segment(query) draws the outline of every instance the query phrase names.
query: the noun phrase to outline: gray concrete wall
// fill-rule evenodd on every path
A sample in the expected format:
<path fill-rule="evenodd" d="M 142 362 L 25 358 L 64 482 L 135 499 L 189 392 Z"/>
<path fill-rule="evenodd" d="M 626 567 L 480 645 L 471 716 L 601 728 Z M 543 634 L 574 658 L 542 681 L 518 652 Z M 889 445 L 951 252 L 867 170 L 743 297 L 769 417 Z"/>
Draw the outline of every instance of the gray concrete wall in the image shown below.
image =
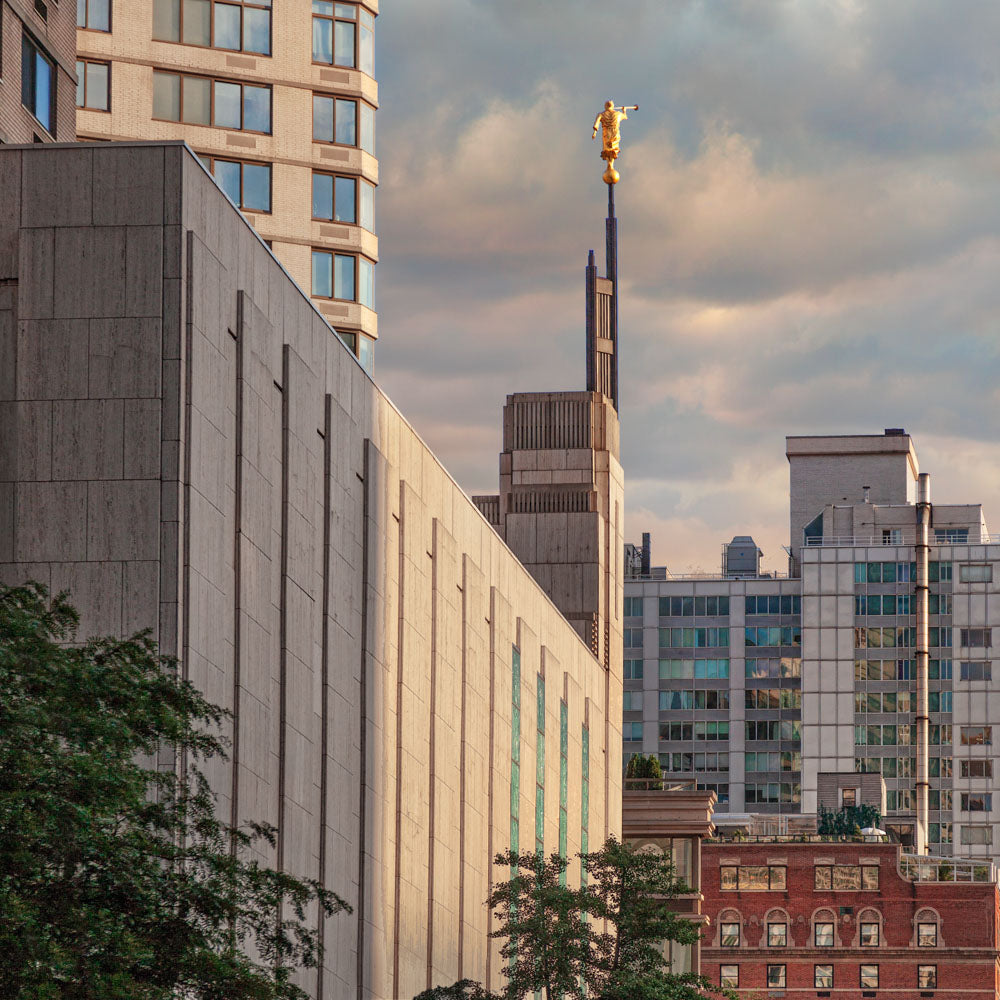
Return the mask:
<path fill-rule="evenodd" d="M 0 581 L 35 579 L 73 594 L 84 635 L 149 629 L 209 698 L 234 712 L 232 763 L 216 762 L 211 773 L 221 812 L 235 820 L 268 820 L 281 828 L 277 849 L 261 859 L 322 880 L 352 902 L 355 912 L 326 922 L 326 965 L 301 981 L 313 996 L 397 997 L 466 976 L 498 986 L 499 957 L 483 902 L 494 878 L 491 855 L 508 847 L 511 827 L 511 658 L 515 644 L 521 656 L 521 849 L 534 847 L 537 679 L 545 676 L 544 849 L 558 849 L 560 700 L 568 706 L 568 853 L 579 851 L 582 831 L 582 730 L 590 731 L 589 838 L 592 849 L 620 828 L 621 714 L 606 715 L 608 674 L 387 398 L 376 387 L 187 149 L 179 145 L 103 145 L 0 150 Z"/>

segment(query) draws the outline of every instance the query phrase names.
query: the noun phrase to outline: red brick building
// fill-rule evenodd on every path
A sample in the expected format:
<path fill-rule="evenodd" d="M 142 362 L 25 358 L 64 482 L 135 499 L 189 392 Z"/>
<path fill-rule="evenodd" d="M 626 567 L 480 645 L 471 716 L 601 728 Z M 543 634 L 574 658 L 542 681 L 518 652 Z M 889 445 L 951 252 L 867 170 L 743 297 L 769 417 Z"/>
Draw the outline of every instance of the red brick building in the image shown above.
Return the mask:
<path fill-rule="evenodd" d="M 1000 900 L 993 865 L 904 855 L 898 844 L 824 841 L 802 843 L 776 839 L 764 842 L 704 842 L 702 853 L 703 914 L 709 919 L 701 950 L 701 971 L 710 981 L 759 996 L 854 998 L 891 997 L 895 1000 L 928 997 L 992 1000 L 1000 996 Z"/>

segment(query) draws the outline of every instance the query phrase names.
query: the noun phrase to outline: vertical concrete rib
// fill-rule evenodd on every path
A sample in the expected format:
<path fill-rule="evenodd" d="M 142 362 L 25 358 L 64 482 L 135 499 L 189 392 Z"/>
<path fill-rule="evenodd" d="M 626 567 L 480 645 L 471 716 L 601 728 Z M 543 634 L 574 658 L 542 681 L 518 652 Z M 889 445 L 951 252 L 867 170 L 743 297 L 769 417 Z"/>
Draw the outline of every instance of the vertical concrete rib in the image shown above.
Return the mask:
<path fill-rule="evenodd" d="M 242 566 L 242 531 L 244 380 L 245 294 L 241 289 L 237 296 L 237 313 L 235 355 L 235 433 L 233 571 L 233 607 L 234 613 L 232 703 L 233 709 L 231 812 L 231 826 L 238 827 L 240 821 L 239 800 L 239 773 L 241 757 L 240 736 L 240 716 L 242 633 L 241 622 Z M 235 838 L 232 847 L 235 852 Z"/>
<path fill-rule="evenodd" d="M 364 996 L 364 971 L 366 900 L 366 873 L 365 858 L 367 839 L 367 755 L 368 720 L 367 715 L 370 557 L 370 492 L 372 487 L 371 460 L 372 442 L 365 438 L 363 454 L 362 509 L 362 581 L 359 692 L 359 823 L 358 868 L 357 939 L 357 991 L 359 1000 Z M 330 415 L 331 397 L 327 396 L 327 451 L 329 455 Z M 326 730 L 326 716 L 324 712 L 324 741 Z M 327 509 L 326 526 L 331 518 Z"/>
<path fill-rule="evenodd" d="M 331 523 L 331 449 L 332 395 L 326 394 L 324 400 L 323 451 L 322 601 L 321 606 L 321 684 L 320 781 L 318 882 L 327 888 L 327 809 L 329 764 L 328 760 L 329 702 L 330 607 Z M 323 998 L 325 965 L 325 959 L 317 966 L 317 1000 Z M 324 949 L 326 918 L 321 908 L 318 914 L 318 938 L 320 950 Z"/>
<path fill-rule="evenodd" d="M 393 871 L 394 887 L 393 934 L 392 940 L 393 956 L 393 996 L 399 996 L 399 963 L 401 876 L 401 821 L 402 799 L 402 742 L 403 738 L 402 695 L 404 668 L 405 554 L 406 513 L 405 506 L 405 481 L 399 480 L 399 536 L 397 623 L 397 662 L 395 752 L 396 761 L 394 866 Z"/>
<path fill-rule="evenodd" d="M 289 400 L 290 396 L 289 373 L 289 346 L 286 342 L 282 347 L 281 420 L 281 489 L 280 534 L 279 643 L 279 732 L 277 870 L 284 871 L 286 831 L 286 772 L 287 676 L 288 638 L 287 633 L 289 547 L 288 541 L 289 521 L 289 485 L 290 425 Z"/>
<path fill-rule="evenodd" d="M 457 969 L 459 980 L 463 979 L 465 895 L 466 833 L 466 760 L 467 665 L 468 647 L 467 601 L 467 555 L 463 553 L 462 562 L 461 607 L 461 689 L 460 712 L 459 809 L 459 876 Z"/>
<path fill-rule="evenodd" d="M 437 676 L 439 589 L 439 521 L 434 517 L 432 524 L 431 575 L 431 624 L 429 729 L 428 768 L 429 775 L 428 790 L 428 871 L 427 916 L 426 984 L 427 989 L 432 989 L 433 967 L 435 856 L 436 726 L 437 700 L 436 680 Z"/>
<path fill-rule="evenodd" d="M 495 732 L 496 646 L 495 626 L 496 616 L 496 587 L 490 586 L 489 630 L 489 730 L 488 753 L 489 757 L 488 776 L 487 843 L 487 863 L 488 895 L 492 895 L 493 882 L 494 830 L 494 774 Z M 487 990 L 492 990 L 492 943 L 493 918 L 492 909 L 487 909 L 486 977 L 485 984 Z"/>
<path fill-rule="evenodd" d="M 184 680 L 189 680 L 189 664 L 190 638 L 189 634 L 191 597 L 190 590 L 190 561 L 192 450 L 192 368 L 194 279 L 193 254 L 194 232 L 187 231 L 187 269 L 186 280 L 188 292 L 186 302 L 184 342 L 183 387 L 178 390 L 183 397 L 183 485 L 182 572 L 178 581 L 179 598 L 181 605 L 181 675 Z"/>

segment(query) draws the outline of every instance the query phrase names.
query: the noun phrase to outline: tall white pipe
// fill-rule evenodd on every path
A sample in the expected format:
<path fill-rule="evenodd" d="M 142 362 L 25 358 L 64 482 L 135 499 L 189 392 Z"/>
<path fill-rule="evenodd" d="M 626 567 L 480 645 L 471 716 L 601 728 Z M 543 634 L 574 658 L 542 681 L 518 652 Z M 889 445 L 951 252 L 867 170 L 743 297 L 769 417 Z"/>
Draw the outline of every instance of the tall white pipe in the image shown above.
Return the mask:
<path fill-rule="evenodd" d="M 920 473 L 918 484 L 918 500 L 916 508 L 917 535 L 915 548 L 916 564 L 916 715 L 916 815 L 915 847 L 917 855 L 927 853 L 928 830 L 929 752 L 929 713 L 928 708 L 929 652 L 928 598 L 929 590 L 929 528 L 931 512 L 929 473 Z"/>

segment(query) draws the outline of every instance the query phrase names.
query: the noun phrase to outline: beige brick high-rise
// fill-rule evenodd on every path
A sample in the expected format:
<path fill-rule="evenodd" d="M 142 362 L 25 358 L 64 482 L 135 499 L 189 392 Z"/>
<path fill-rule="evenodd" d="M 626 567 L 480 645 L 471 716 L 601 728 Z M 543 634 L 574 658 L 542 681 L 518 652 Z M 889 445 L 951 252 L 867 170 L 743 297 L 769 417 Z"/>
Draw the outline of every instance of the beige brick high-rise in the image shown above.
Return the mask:
<path fill-rule="evenodd" d="M 183 139 L 196 151 L 303 290 L 370 371 L 378 330 L 372 290 L 379 245 L 374 232 L 374 187 L 378 182 L 378 165 L 374 155 L 374 113 L 379 101 L 373 59 L 376 0 L 365 0 L 364 5 L 322 0 L 274 3 L 270 0 L 88 0 L 90 7 L 77 22 L 78 71 L 108 81 L 107 91 L 78 96 L 77 130 L 81 140 Z"/>

